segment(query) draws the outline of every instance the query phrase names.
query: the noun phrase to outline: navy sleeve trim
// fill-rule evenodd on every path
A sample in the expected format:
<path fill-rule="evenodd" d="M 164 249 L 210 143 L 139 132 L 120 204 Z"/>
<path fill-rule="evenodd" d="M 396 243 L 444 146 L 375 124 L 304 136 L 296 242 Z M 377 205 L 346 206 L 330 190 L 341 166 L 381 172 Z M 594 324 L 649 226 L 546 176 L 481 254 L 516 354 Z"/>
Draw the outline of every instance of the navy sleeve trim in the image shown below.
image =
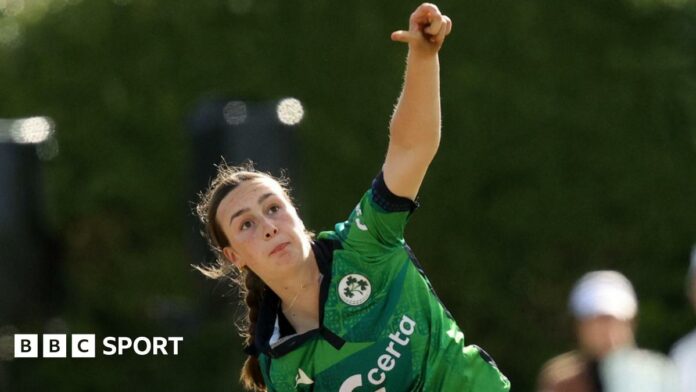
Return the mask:
<path fill-rule="evenodd" d="M 408 198 L 399 196 L 396 195 L 389 190 L 384 180 L 384 176 L 382 171 L 375 177 L 372 183 L 372 198 L 375 203 L 388 212 L 401 212 L 405 211 L 412 212 L 420 205 L 418 203 Z"/>

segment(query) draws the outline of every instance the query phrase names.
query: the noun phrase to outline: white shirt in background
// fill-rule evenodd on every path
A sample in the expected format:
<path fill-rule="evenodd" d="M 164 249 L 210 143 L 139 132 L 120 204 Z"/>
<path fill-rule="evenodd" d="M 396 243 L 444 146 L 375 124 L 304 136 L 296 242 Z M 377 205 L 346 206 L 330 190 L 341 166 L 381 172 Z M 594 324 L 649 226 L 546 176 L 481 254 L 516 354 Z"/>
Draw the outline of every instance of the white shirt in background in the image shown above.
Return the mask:
<path fill-rule="evenodd" d="M 600 376 L 605 392 L 679 392 L 679 385 L 678 372 L 673 362 L 665 356 L 656 352 L 631 347 L 627 347 L 615 351 L 600 362 Z"/>
<path fill-rule="evenodd" d="M 682 387 L 681 392 L 696 392 L 696 330 L 695 330 L 678 341 L 674 346 L 670 354 L 671 357 L 676 364 L 678 369 Z"/>

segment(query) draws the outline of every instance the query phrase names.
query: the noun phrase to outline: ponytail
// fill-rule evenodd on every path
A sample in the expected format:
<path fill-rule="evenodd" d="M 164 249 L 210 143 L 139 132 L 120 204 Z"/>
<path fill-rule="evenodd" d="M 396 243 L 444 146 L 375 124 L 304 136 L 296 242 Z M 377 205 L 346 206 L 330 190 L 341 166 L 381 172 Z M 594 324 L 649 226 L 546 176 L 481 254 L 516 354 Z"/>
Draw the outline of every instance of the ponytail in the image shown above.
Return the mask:
<path fill-rule="evenodd" d="M 246 269 L 239 278 L 240 287 L 243 287 L 244 298 L 247 308 L 246 320 L 244 320 L 240 326 L 240 333 L 245 339 L 245 343 L 247 347 L 252 347 L 255 343 L 255 332 L 263 293 L 266 287 L 262 280 L 250 270 Z M 240 381 L 247 390 L 254 391 L 265 391 L 266 387 L 263 378 L 257 354 L 254 353 L 247 358 L 242 369 L 240 376 Z M 243 279 L 243 285 L 241 284 Z"/>

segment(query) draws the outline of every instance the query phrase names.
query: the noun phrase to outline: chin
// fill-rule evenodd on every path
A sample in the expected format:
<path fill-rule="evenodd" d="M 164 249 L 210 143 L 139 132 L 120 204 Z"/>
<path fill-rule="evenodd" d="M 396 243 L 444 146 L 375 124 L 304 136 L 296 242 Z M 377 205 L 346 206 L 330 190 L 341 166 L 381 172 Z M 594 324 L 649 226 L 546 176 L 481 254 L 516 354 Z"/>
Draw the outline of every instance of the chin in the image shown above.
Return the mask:
<path fill-rule="evenodd" d="M 284 268 L 291 267 L 298 264 L 301 259 L 300 255 L 292 249 L 292 244 L 280 253 L 281 254 L 272 255 L 275 259 L 273 264 L 277 267 Z"/>

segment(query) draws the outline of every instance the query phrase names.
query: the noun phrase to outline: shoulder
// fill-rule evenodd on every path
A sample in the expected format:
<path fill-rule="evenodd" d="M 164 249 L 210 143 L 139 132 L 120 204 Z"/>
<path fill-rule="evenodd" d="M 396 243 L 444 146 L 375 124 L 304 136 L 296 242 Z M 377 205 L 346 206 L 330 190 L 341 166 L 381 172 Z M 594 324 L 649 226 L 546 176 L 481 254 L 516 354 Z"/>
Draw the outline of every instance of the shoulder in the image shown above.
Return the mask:
<path fill-rule="evenodd" d="M 547 375 L 556 377 L 575 372 L 579 368 L 585 365 L 586 362 L 582 356 L 576 351 L 572 351 L 557 356 L 547 361 L 542 367 L 541 374 L 543 375 Z"/>
<path fill-rule="evenodd" d="M 381 171 L 374 180 L 370 188 L 362 196 L 359 201 L 346 220 L 339 222 L 334 226 L 334 230 L 343 245 L 343 249 L 357 252 L 363 254 L 381 254 L 385 252 L 391 252 L 394 248 L 403 246 L 405 227 L 412 213 L 418 204 L 409 199 L 398 196 L 391 192 L 384 181 Z"/>
<path fill-rule="evenodd" d="M 553 390 L 560 384 L 566 383 L 578 378 L 583 377 L 587 370 L 587 361 L 576 351 L 571 351 L 552 358 L 543 365 L 539 375 L 539 383 L 542 390 Z"/>
<path fill-rule="evenodd" d="M 676 365 L 666 356 L 654 351 L 631 347 L 618 350 L 610 355 L 602 361 L 601 366 L 602 378 L 608 391 L 620 387 L 632 391 L 639 390 L 672 392 L 678 390 L 678 373 Z"/>
<path fill-rule="evenodd" d="M 696 357 L 696 330 L 695 330 L 678 340 L 673 347 L 670 354 L 672 358 L 676 360 L 682 357 L 688 356 L 692 356 Z"/>
<path fill-rule="evenodd" d="M 654 374 L 668 374 L 676 370 L 674 363 L 664 354 L 651 350 L 635 348 L 621 349 L 610 355 L 605 362 L 608 370 L 613 370 L 629 372 L 641 371 L 646 372 L 659 372 Z"/>
<path fill-rule="evenodd" d="M 371 186 L 371 200 L 385 211 L 390 212 L 399 212 L 404 211 L 411 212 L 418 207 L 418 203 L 415 201 L 408 198 L 396 195 L 388 187 L 384 179 L 384 173 L 380 172 L 374 179 Z"/>

